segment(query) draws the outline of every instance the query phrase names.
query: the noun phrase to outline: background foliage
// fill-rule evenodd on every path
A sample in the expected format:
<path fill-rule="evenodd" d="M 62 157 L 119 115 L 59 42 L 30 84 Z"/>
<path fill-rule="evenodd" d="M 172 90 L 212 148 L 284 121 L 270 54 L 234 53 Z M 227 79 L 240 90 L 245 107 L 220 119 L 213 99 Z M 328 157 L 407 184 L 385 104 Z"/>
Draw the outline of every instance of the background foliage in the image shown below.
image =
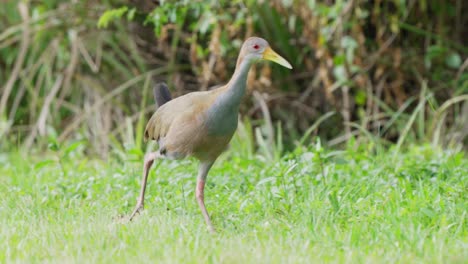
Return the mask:
<path fill-rule="evenodd" d="M 248 79 L 249 95 L 241 111 L 258 144 L 290 147 L 296 142 L 308 143 L 311 135 L 320 135 L 328 145 L 342 144 L 352 138 L 358 141 L 384 144 L 395 142 L 398 148 L 408 141 L 427 141 L 444 146 L 466 146 L 468 129 L 468 74 L 467 43 L 468 5 L 463 1 L 414 0 L 288 1 L 93 1 L 48 1 L 5 1 L 0 9 L 0 124 L 1 148 L 8 149 L 19 146 L 29 151 L 34 144 L 40 148 L 71 140 L 89 140 L 87 151 L 107 157 L 110 149 L 141 152 L 141 134 L 148 116 L 154 109 L 150 86 L 156 81 L 167 81 L 175 96 L 225 83 L 233 71 L 238 50 L 244 39 L 252 35 L 263 36 L 282 55 L 292 63 L 294 70 L 290 71 L 267 63 L 256 65 Z"/>

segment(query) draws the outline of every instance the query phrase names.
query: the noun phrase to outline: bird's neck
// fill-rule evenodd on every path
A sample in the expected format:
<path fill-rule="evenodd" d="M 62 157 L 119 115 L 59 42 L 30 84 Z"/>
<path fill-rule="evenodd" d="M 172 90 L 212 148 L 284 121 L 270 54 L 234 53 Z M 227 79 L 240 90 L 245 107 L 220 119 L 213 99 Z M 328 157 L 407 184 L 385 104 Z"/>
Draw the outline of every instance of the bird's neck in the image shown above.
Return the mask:
<path fill-rule="evenodd" d="M 212 105 L 207 112 L 207 122 L 209 133 L 216 135 L 228 135 L 233 133 L 237 127 L 239 106 L 245 91 L 247 77 L 251 64 L 248 60 L 240 60 L 237 65 L 236 69 L 231 79 L 225 87 L 221 88 L 222 89 Z"/>
<path fill-rule="evenodd" d="M 249 70 L 250 70 L 251 64 L 247 59 L 238 61 L 234 74 L 226 86 L 226 91 L 219 97 L 222 97 L 223 104 L 229 107 L 235 107 L 237 110 L 244 95 L 246 88 L 246 83 Z"/>

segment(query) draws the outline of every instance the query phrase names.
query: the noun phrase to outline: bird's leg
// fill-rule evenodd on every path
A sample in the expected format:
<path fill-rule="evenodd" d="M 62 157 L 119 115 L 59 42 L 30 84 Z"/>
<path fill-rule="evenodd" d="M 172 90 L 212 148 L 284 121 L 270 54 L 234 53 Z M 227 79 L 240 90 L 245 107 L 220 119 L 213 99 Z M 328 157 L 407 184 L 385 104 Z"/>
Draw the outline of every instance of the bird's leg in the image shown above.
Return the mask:
<path fill-rule="evenodd" d="M 129 219 L 131 221 L 135 215 L 143 209 L 144 205 L 144 198 L 147 181 L 149 170 L 154 162 L 154 160 L 161 157 L 161 155 L 158 150 L 157 152 L 153 152 L 146 154 L 144 159 L 143 174 L 143 178 L 142 178 L 140 194 L 138 199 L 137 204 Z"/>
<path fill-rule="evenodd" d="M 196 197 L 197 201 L 204 217 L 206 223 L 210 231 L 211 232 L 215 232 L 214 226 L 212 224 L 208 213 L 204 203 L 204 190 L 206 178 L 209 171 L 214 162 L 215 161 L 210 161 L 208 162 L 201 162 L 199 167 L 198 178 L 197 176 Z"/>

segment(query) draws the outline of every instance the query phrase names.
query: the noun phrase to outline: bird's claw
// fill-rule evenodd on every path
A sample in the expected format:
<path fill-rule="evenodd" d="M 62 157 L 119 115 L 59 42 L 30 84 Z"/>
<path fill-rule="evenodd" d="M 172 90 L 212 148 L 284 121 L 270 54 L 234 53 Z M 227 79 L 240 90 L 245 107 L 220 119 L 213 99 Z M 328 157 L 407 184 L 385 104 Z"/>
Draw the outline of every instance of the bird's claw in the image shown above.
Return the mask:
<path fill-rule="evenodd" d="M 209 228 L 208 229 L 211 234 L 216 234 L 217 233 L 215 228 L 211 225 L 207 227 Z"/>
<path fill-rule="evenodd" d="M 131 215 L 129 219 L 129 221 L 133 221 L 132 220 L 136 214 L 141 212 L 144 208 L 143 204 L 137 204 L 136 208 L 134 210 Z"/>

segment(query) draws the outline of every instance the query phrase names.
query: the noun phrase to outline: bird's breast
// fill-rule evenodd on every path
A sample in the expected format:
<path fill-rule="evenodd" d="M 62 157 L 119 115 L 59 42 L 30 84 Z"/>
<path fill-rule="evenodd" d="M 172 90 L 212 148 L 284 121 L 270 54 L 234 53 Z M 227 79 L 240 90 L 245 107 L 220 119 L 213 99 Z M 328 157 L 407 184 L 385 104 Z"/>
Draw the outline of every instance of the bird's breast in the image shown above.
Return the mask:
<path fill-rule="evenodd" d="M 206 121 L 208 135 L 219 136 L 228 136 L 233 134 L 237 128 L 238 122 L 238 115 L 237 110 L 226 113 L 219 112 L 215 113 L 208 113 L 206 119 L 205 123 Z"/>

